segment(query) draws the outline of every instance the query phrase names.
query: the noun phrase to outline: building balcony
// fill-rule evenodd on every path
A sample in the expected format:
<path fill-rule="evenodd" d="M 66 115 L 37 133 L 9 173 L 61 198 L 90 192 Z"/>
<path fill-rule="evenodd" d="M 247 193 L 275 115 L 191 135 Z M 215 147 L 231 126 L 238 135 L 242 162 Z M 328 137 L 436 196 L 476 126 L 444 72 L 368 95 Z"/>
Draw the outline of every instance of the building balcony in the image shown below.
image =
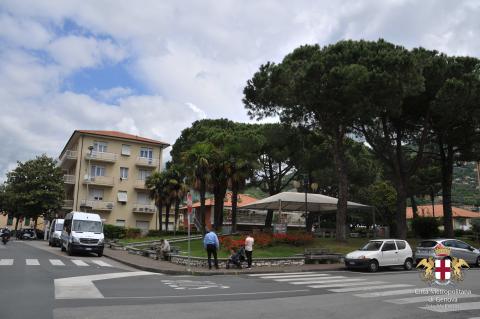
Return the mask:
<path fill-rule="evenodd" d="M 106 211 L 110 211 L 114 208 L 114 204 L 115 203 L 111 202 L 96 200 L 81 200 L 80 204 L 82 208 L 83 207 L 91 208 L 93 210 Z"/>
<path fill-rule="evenodd" d="M 63 177 L 64 183 L 67 184 L 75 184 L 75 175 L 71 175 L 65 174 Z"/>
<path fill-rule="evenodd" d="M 89 176 L 87 175 L 82 183 L 85 184 L 100 186 L 113 187 L 114 183 L 114 179 L 113 177 L 101 176 Z"/>
<path fill-rule="evenodd" d="M 87 160 L 91 160 L 104 162 L 108 162 L 112 163 L 116 161 L 117 159 L 117 154 L 113 153 L 101 152 L 94 151 L 90 154 L 91 153 L 86 153 L 85 157 Z"/>
<path fill-rule="evenodd" d="M 136 165 L 141 167 L 145 167 L 156 168 L 159 166 L 159 160 L 157 159 L 142 157 L 137 157 L 136 161 Z"/>
<path fill-rule="evenodd" d="M 73 201 L 74 203 L 73 199 L 66 199 L 68 200 L 64 200 L 62 205 L 62 209 L 68 210 L 72 210 L 73 208 Z"/>
<path fill-rule="evenodd" d="M 141 213 L 154 214 L 156 211 L 156 207 L 155 205 L 147 204 L 135 203 L 132 209 L 132 212 L 135 213 Z"/>
<path fill-rule="evenodd" d="M 70 162 L 74 162 L 77 160 L 78 152 L 75 150 L 66 150 L 63 154 L 60 159 L 59 166 L 63 166 L 65 163 Z"/>
<path fill-rule="evenodd" d="M 139 189 L 143 190 L 147 189 L 145 182 L 145 180 L 136 180 L 134 186 L 135 189 Z"/>

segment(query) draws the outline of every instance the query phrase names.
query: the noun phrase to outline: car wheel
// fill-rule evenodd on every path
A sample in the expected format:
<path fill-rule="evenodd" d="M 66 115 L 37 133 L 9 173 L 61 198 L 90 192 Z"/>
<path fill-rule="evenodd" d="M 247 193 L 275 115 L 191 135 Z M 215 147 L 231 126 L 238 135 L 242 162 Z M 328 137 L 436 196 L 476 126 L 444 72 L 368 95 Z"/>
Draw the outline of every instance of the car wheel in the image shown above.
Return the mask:
<path fill-rule="evenodd" d="M 48 244 L 51 248 L 52 246 L 52 244 L 49 240 Z"/>
<path fill-rule="evenodd" d="M 61 245 L 61 251 L 64 252 L 67 250 L 65 248 L 62 242 Z"/>
<path fill-rule="evenodd" d="M 480 256 L 477 257 L 476 266 L 479 267 L 480 267 Z"/>
<path fill-rule="evenodd" d="M 372 272 L 377 272 L 379 268 L 378 262 L 374 260 L 369 263 L 369 271 Z"/>
<path fill-rule="evenodd" d="M 413 263 L 411 259 L 409 258 L 407 258 L 404 263 L 404 269 L 408 271 L 410 271 L 413 267 Z"/>

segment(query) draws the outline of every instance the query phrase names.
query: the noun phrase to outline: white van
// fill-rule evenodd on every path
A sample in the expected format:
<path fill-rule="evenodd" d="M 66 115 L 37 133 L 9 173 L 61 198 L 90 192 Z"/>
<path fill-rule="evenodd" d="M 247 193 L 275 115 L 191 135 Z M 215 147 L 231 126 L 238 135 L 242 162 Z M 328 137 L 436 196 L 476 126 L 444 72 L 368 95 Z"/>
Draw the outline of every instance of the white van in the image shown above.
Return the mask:
<path fill-rule="evenodd" d="M 61 245 L 61 236 L 63 228 L 64 219 L 55 219 L 51 222 L 48 234 L 48 240 L 49 246 L 55 247 Z"/>
<path fill-rule="evenodd" d="M 77 212 L 72 211 L 65 216 L 63 229 L 61 237 L 62 241 L 61 246 L 61 251 L 67 251 L 68 255 L 72 255 L 76 251 L 92 252 L 96 253 L 100 257 L 103 255 L 104 243 L 103 224 L 99 215 L 91 213 Z"/>

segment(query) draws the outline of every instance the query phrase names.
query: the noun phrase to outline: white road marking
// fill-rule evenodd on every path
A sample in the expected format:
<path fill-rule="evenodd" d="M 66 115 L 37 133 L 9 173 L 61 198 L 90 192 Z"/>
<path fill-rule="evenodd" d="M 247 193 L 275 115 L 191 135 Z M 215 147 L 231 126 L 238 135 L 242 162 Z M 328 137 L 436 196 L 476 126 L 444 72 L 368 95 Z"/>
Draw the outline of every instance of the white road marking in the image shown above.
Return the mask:
<path fill-rule="evenodd" d="M 49 260 L 52 265 L 55 266 L 65 266 L 65 265 L 61 260 L 57 259 L 51 259 Z"/>
<path fill-rule="evenodd" d="M 265 276 L 282 275 L 287 275 L 304 274 L 312 274 L 316 272 L 291 272 L 289 273 L 264 273 L 254 274 L 250 274 L 247 276 L 256 277 Z"/>
<path fill-rule="evenodd" d="M 100 266 L 107 267 L 114 267 L 108 263 L 105 262 L 100 260 L 91 260 L 91 262 Z"/>
<path fill-rule="evenodd" d="M 393 290 L 387 291 L 375 292 L 359 294 L 354 294 L 354 296 L 362 298 L 370 298 L 375 297 L 390 296 L 408 294 L 413 294 L 415 293 L 415 289 L 402 289 L 400 290 Z M 439 289 L 433 288 L 431 289 L 435 290 Z"/>
<path fill-rule="evenodd" d="M 252 295 L 275 294 L 289 293 L 300 292 L 308 292 L 311 290 L 305 289 L 300 290 L 294 290 L 272 291 L 249 292 L 237 293 L 232 293 L 210 294 L 201 294 L 193 295 L 189 294 L 183 295 L 175 295 L 153 296 L 148 296 L 126 297 L 104 297 L 105 300 L 112 299 L 114 300 L 119 299 L 155 299 L 186 298 L 197 298 L 217 296 L 231 296 Z"/>
<path fill-rule="evenodd" d="M 302 282 L 290 282 L 290 284 L 297 285 L 301 285 L 310 284 L 308 285 L 315 284 L 319 284 L 338 283 L 344 283 L 362 281 L 362 282 L 366 281 L 366 279 L 360 278 L 355 278 L 351 279 L 336 279 L 326 280 L 328 279 L 323 280 L 319 280 Z"/>
<path fill-rule="evenodd" d="M 259 278 L 266 279 L 280 279 L 285 278 L 283 279 L 301 278 L 311 277 L 326 276 L 330 276 L 327 274 L 301 274 L 297 275 L 286 275 L 268 276 L 264 276 Z"/>
<path fill-rule="evenodd" d="M 0 266 L 9 266 L 13 265 L 14 260 L 12 259 L 0 259 Z"/>
<path fill-rule="evenodd" d="M 360 286 L 369 285 L 373 285 L 386 284 L 386 282 L 382 281 L 377 281 L 367 282 L 361 281 L 363 282 L 345 283 L 342 282 L 338 283 L 324 283 L 326 284 L 308 286 L 308 287 L 313 288 L 324 288 L 343 287 Z"/>
<path fill-rule="evenodd" d="M 184 280 L 163 280 L 161 281 L 170 287 L 179 290 L 201 290 L 211 288 L 227 289 L 231 287 L 219 284 L 209 281 L 204 281 Z"/>
<path fill-rule="evenodd" d="M 419 307 L 422 309 L 424 309 L 436 312 L 443 312 L 441 313 L 449 312 L 453 312 L 469 310 L 473 310 L 480 309 L 480 302 L 471 302 L 467 303 L 460 303 L 444 304 L 446 305 L 441 304 L 432 306 Z"/>
<path fill-rule="evenodd" d="M 325 280 L 329 278 L 346 278 L 342 276 L 338 277 L 339 276 L 330 276 L 324 275 L 326 276 L 316 276 L 310 277 L 292 278 L 288 278 L 272 279 L 275 281 L 280 282 L 299 281 L 319 280 Z"/>
<path fill-rule="evenodd" d="M 77 266 L 89 266 L 88 264 L 81 260 L 71 260 L 73 264 L 74 263 Z"/>
<path fill-rule="evenodd" d="M 335 292 L 349 292 L 367 290 L 381 289 L 398 288 L 407 287 L 411 287 L 414 285 L 404 284 L 396 284 L 392 285 L 388 285 L 370 286 L 360 287 L 350 288 L 346 288 L 334 289 L 328 291 Z"/>
<path fill-rule="evenodd" d="M 139 276 L 158 275 L 162 274 L 139 271 L 137 272 L 130 272 L 112 273 L 95 275 L 72 277 L 56 279 L 54 280 L 55 292 L 55 299 L 100 299 L 104 297 L 93 283 L 93 281 Z"/>
<path fill-rule="evenodd" d="M 328 277 L 324 278 L 316 279 L 309 281 L 304 281 L 304 283 L 307 283 L 311 284 L 327 282 L 335 280 L 336 281 L 344 281 L 349 279 L 347 277 L 339 276 L 331 276 L 333 277 Z M 289 282 L 292 284 L 303 284 L 298 282 L 300 281 L 295 281 L 293 282 Z M 366 279 L 358 278 L 353 278 L 356 279 L 360 279 L 364 280 Z"/>
<path fill-rule="evenodd" d="M 38 259 L 26 259 L 26 265 L 31 266 L 35 266 L 40 265 Z"/>
<path fill-rule="evenodd" d="M 467 295 L 428 295 L 415 297 L 398 299 L 384 300 L 387 302 L 397 304 L 409 304 L 423 302 L 427 302 L 431 300 L 436 300 L 436 298 L 459 298 L 457 299 L 466 298 L 472 298 L 477 297 L 479 296 L 474 294 L 471 294 Z"/>

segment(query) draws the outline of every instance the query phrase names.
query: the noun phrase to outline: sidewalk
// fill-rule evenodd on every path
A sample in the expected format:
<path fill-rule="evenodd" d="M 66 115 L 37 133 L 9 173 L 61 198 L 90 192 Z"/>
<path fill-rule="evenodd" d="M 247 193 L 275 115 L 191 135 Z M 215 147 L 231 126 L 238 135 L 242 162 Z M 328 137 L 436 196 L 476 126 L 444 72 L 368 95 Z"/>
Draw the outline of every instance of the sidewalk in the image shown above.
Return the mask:
<path fill-rule="evenodd" d="M 174 275 L 231 275 L 261 273 L 271 273 L 316 271 L 337 270 L 344 270 L 344 264 L 310 264 L 298 266 L 258 267 L 250 270 L 244 269 L 229 269 L 209 270 L 205 268 L 195 267 L 191 267 L 191 271 L 187 271 L 185 266 L 171 263 L 166 261 L 156 260 L 138 255 L 130 254 L 126 251 L 122 250 L 114 250 L 106 247 L 104 250 L 104 256 L 131 267 L 145 271 L 169 274 Z"/>

